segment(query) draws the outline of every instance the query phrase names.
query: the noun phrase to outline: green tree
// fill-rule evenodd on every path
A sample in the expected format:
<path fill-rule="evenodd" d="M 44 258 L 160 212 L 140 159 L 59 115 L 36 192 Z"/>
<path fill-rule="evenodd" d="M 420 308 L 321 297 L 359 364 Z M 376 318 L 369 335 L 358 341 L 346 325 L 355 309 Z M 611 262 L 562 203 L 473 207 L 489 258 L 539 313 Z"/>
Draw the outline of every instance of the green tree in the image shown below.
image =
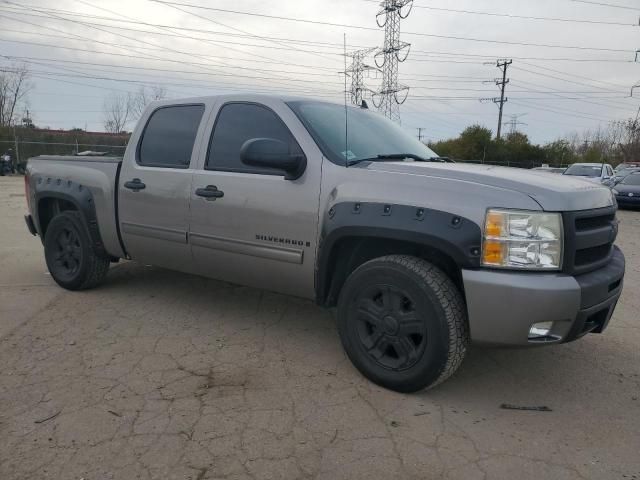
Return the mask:
<path fill-rule="evenodd" d="M 491 130 L 479 125 L 472 125 L 464 130 L 458 138 L 437 142 L 429 145 L 440 155 L 445 156 L 455 159 L 462 160 L 482 160 L 486 157 L 486 153 L 492 142 L 492 134 Z"/>

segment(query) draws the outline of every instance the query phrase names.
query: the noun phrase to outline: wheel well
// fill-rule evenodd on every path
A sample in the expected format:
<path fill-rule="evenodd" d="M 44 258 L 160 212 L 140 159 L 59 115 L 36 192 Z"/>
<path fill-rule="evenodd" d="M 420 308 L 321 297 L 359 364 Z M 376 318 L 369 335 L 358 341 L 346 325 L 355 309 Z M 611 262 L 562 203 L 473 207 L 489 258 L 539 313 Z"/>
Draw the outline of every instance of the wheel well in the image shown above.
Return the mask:
<path fill-rule="evenodd" d="M 47 198 L 42 198 L 38 203 L 38 220 L 40 228 L 40 233 L 43 240 L 46 233 L 47 228 L 51 220 L 58 214 L 63 211 L 78 210 L 77 206 L 73 203 L 67 200 L 49 197 Z"/>
<path fill-rule="evenodd" d="M 327 273 L 323 278 L 323 285 L 320 285 L 322 297 L 317 300 L 326 306 L 336 306 L 339 293 L 349 275 L 361 265 L 370 260 L 388 255 L 409 255 L 424 259 L 441 269 L 454 283 L 464 297 L 464 292 L 461 269 L 451 257 L 440 250 L 427 245 L 406 241 L 391 239 L 363 237 L 348 237 L 339 240 L 332 249 L 328 261 L 324 267 Z"/>

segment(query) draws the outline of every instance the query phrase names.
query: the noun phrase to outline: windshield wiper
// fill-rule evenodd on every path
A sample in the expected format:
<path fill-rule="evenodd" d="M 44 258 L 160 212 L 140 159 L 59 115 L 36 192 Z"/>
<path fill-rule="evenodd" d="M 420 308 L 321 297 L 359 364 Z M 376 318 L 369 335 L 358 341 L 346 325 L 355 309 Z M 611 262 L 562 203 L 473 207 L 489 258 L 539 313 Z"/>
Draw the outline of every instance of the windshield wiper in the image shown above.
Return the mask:
<path fill-rule="evenodd" d="M 371 158 L 358 159 L 347 163 L 347 167 L 348 167 L 364 162 L 371 161 L 369 162 L 382 161 L 397 160 L 401 161 L 407 159 L 411 159 L 415 161 L 427 162 L 428 161 L 440 161 L 433 158 L 425 158 L 415 154 L 407 153 L 401 153 L 399 154 L 381 154 Z"/>

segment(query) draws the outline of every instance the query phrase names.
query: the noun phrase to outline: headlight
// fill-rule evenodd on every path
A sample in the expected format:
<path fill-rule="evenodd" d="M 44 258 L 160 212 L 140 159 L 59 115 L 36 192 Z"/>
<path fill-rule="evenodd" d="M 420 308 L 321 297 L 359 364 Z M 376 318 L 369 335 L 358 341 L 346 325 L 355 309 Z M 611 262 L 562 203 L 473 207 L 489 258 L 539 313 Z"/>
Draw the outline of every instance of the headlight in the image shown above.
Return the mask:
<path fill-rule="evenodd" d="M 562 218 L 559 213 L 548 213 L 511 210 L 489 209 L 486 215 L 483 239 L 482 264 L 486 266 L 505 268 L 539 270 L 559 270 L 562 264 L 563 242 L 563 231 Z"/>

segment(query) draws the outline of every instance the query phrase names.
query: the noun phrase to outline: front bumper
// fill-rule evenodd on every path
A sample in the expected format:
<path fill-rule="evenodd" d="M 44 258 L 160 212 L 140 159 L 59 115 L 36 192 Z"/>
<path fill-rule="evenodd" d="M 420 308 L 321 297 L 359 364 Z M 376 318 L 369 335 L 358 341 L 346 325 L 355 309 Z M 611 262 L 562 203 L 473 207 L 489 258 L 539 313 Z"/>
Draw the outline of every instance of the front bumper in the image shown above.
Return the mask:
<path fill-rule="evenodd" d="M 566 342 L 574 340 L 590 332 L 599 333 L 605 329 L 614 310 L 622 290 L 625 267 L 624 254 L 615 246 L 612 258 L 607 265 L 597 270 L 574 277 L 557 273 L 544 273 L 482 270 L 462 270 L 467 306 L 471 339 L 476 343 L 518 346 Z M 550 337 L 545 340 L 529 340 L 529 330 L 534 323 L 554 321 Z"/>
<path fill-rule="evenodd" d="M 616 200 L 619 206 L 636 207 L 640 207 L 640 196 L 636 195 L 632 197 L 622 194 L 624 195 L 616 195 Z"/>

